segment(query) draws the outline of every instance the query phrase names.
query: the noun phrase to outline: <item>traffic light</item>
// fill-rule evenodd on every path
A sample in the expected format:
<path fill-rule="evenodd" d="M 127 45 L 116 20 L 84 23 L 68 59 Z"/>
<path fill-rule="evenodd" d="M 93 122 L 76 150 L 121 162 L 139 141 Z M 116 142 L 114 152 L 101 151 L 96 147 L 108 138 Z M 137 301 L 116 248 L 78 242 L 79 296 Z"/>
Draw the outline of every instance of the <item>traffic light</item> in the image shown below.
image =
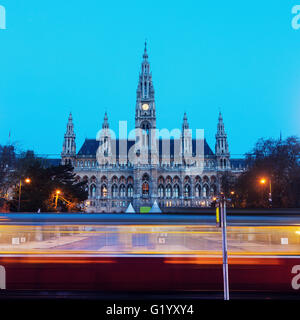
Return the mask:
<path fill-rule="evenodd" d="M 220 203 L 217 203 L 216 210 L 216 225 L 217 227 L 221 227 L 221 223 L 220 212 L 220 207 L 219 209 Z"/>

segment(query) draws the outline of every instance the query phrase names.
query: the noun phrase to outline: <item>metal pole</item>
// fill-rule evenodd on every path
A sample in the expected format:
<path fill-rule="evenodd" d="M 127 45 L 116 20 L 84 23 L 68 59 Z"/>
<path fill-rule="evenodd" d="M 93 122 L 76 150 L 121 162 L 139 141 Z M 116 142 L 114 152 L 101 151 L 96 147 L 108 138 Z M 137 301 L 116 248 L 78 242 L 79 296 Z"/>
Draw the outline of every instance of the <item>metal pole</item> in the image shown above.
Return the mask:
<path fill-rule="evenodd" d="M 55 209 L 57 209 L 58 195 L 58 193 L 56 193 L 55 202 Z"/>
<path fill-rule="evenodd" d="M 19 188 L 19 193 L 18 208 L 18 212 L 20 212 L 20 208 L 21 194 L 22 185 L 22 181 L 20 179 Z"/>
<path fill-rule="evenodd" d="M 269 196 L 269 202 L 271 208 L 272 206 L 272 190 L 271 179 L 269 179 L 269 185 L 270 189 Z"/>
<path fill-rule="evenodd" d="M 227 233 L 226 226 L 226 201 L 223 197 L 220 202 L 221 206 L 221 216 L 222 236 L 222 241 L 223 261 L 223 271 L 224 291 L 224 300 L 229 300 L 229 291 L 228 272 L 228 263 L 227 244 Z"/>

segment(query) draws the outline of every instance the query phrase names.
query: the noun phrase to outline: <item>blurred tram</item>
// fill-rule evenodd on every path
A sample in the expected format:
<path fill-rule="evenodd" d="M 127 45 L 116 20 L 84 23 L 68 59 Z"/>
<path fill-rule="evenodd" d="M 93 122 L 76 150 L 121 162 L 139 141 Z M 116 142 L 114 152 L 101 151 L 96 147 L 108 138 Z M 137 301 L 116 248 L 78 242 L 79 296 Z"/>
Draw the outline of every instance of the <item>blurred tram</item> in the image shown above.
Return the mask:
<path fill-rule="evenodd" d="M 151 216 L 147 215 L 105 215 L 65 214 L 61 215 L 35 214 L 0 214 L 0 285 L 1 293 L 7 291 L 85 291 L 118 293 L 143 292 L 155 293 L 164 292 L 180 293 L 215 292 L 222 293 L 223 285 L 221 243 L 221 231 L 215 225 L 214 218 L 210 216 L 164 215 Z M 300 295 L 300 218 L 296 215 L 287 217 L 260 217 L 256 219 L 252 217 L 229 217 L 228 236 L 229 264 L 229 280 L 230 292 L 255 292 Z"/>

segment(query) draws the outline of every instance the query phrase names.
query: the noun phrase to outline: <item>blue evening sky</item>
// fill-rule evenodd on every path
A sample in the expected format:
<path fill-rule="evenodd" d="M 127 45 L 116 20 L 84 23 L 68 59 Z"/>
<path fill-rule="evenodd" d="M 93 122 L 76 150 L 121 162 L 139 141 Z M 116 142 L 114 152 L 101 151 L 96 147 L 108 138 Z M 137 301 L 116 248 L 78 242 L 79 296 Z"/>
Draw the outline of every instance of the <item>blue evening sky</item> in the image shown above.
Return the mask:
<path fill-rule="evenodd" d="M 186 110 L 191 128 L 204 128 L 206 137 L 213 151 L 219 108 L 222 112 L 229 141 L 230 153 L 237 156 L 248 151 L 260 137 L 279 137 L 281 130 L 283 137 L 300 134 L 300 30 L 294 30 L 291 25 L 293 7 L 298 2 L 289 0 L 215 1 L 177 1 L 153 0 L 149 1 L 55 0 L 48 1 L 34 0 L 0 0 L 0 4 L 6 7 L 7 30 L 0 30 L 0 144 L 6 143 L 11 129 L 11 139 L 22 149 L 30 148 L 41 154 L 60 154 L 69 111 L 73 113 L 78 150 L 86 137 L 94 138 L 102 123 L 105 110 L 107 110 L 111 128 L 118 129 L 118 120 L 128 120 L 128 127 L 133 129 L 137 85 L 145 38 L 148 38 L 148 50 L 156 93 L 157 127 L 171 129 L 181 127 L 183 114 Z"/>

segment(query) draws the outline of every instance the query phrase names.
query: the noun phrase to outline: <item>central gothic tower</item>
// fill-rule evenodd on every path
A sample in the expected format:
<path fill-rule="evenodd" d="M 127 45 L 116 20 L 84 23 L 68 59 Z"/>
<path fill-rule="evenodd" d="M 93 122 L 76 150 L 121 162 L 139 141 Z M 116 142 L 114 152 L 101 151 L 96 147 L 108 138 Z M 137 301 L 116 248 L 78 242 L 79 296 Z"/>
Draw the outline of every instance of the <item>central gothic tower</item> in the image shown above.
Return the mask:
<path fill-rule="evenodd" d="M 147 45 L 145 41 L 145 46 L 139 79 L 137 91 L 136 106 L 135 118 L 136 140 L 136 151 L 139 158 L 138 162 L 141 164 L 153 164 L 157 163 L 157 149 L 155 132 L 156 126 L 156 113 L 154 91 L 152 80 L 152 74 L 150 70 L 150 65 L 148 60 Z"/>
<path fill-rule="evenodd" d="M 139 81 L 137 91 L 136 107 L 135 120 L 135 128 L 148 129 L 156 129 L 156 115 L 155 106 L 154 89 L 152 81 L 152 74 L 150 70 L 150 66 L 148 60 L 147 47 L 147 43 L 145 43 L 145 47 L 143 56 L 143 60 L 141 66 L 141 71 L 139 75 Z"/>

